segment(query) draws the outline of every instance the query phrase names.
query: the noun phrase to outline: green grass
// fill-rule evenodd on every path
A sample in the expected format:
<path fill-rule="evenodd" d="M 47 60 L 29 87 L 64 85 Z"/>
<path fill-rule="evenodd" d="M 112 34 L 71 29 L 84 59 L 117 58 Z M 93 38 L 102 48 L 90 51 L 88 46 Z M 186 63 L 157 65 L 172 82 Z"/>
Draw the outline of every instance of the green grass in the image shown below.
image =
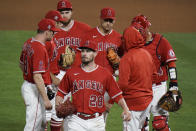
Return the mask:
<path fill-rule="evenodd" d="M 35 34 L 35 32 L 29 31 L 0 31 L 0 62 L 0 89 L 1 87 L 0 96 L 0 131 L 22 131 L 25 123 L 25 108 L 23 100 L 21 96 L 21 86 L 23 81 L 22 74 L 18 66 L 21 49 L 24 42 Z M 170 113 L 171 116 L 169 120 L 169 124 L 173 131 L 191 131 L 196 130 L 195 118 L 196 116 L 196 104 L 195 99 L 196 89 L 195 85 L 196 71 L 195 64 L 196 66 L 196 57 L 195 53 L 196 49 L 196 33 L 189 34 L 175 33 L 165 33 L 164 36 L 169 40 L 172 45 L 174 49 L 178 59 L 177 64 L 178 73 L 179 87 L 182 91 L 183 95 L 183 104 L 181 110 L 175 113 Z M 108 117 L 107 124 L 107 131 L 122 131 L 122 121 L 120 115 L 122 110 L 115 104 Z"/>

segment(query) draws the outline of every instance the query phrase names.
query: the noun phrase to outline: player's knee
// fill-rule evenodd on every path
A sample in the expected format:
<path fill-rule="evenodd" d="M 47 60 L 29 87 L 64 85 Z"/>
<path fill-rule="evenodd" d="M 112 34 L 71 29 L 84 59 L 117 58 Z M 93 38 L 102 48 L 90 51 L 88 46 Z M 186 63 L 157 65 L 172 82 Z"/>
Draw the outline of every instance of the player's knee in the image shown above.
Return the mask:
<path fill-rule="evenodd" d="M 155 116 L 153 121 L 152 124 L 154 130 L 157 131 L 170 131 L 170 129 L 167 122 L 168 121 L 166 116 Z"/>
<path fill-rule="evenodd" d="M 149 131 L 149 120 L 147 116 L 144 124 L 141 130 L 142 131 Z"/>

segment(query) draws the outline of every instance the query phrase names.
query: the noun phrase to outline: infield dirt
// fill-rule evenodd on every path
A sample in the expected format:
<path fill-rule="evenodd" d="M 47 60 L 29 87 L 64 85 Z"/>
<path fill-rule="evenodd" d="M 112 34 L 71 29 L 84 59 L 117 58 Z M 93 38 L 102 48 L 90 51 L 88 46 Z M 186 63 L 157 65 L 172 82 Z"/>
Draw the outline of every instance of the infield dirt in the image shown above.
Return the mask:
<path fill-rule="evenodd" d="M 126 27 L 130 24 L 131 19 L 138 14 L 141 13 L 147 16 L 152 24 L 152 28 L 151 26 L 152 31 L 161 32 L 196 32 L 196 25 L 195 27 L 196 19 L 196 0 L 69 0 L 72 2 L 74 14 L 73 16 L 76 20 L 84 22 L 88 24 L 94 28 L 99 22 L 99 15 L 101 8 L 106 7 L 111 7 L 116 10 L 116 14 L 117 20 L 116 19 L 115 29 L 121 33 L 124 29 Z M 2 0 L 0 6 L 0 30 L 36 30 L 38 21 L 45 16 L 45 15 L 49 10 L 56 9 L 56 7 L 58 0 Z"/>

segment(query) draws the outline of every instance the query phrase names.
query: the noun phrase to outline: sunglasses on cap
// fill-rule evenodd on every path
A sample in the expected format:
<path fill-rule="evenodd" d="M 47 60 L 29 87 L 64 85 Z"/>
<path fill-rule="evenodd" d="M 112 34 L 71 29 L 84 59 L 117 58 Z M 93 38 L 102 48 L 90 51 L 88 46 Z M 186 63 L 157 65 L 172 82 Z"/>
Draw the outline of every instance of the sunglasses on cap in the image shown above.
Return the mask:
<path fill-rule="evenodd" d="M 105 22 L 113 23 L 114 20 L 109 18 L 108 19 L 104 19 L 104 23 Z"/>

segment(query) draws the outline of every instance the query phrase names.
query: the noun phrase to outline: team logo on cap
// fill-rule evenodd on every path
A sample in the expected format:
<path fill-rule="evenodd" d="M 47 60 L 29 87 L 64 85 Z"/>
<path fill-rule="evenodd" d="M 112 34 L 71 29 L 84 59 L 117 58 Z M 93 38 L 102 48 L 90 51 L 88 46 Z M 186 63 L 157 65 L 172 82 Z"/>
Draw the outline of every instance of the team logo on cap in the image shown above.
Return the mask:
<path fill-rule="evenodd" d="M 66 7 L 66 3 L 64 2 L 62 2 L 62 7 Z"/>
<path fill-rule="evenodd" d="M 48 29 L 50 30 L 51 29 L 51 25 L 48 25 Z"/>
<path fill-rule="evenodd" d="M 54 16 L 54 19 L 57 20 L 58 20 L 58 16 Z"/>
<path fill-rule="evenodd" d="M 169 54 L 171 57 L 175 57 L 175 54 L 173 50 L 171 49 L 169 50 Z"/>
<path fill-rule="evenodd" d="M 84 45 L 87 46 L 89 46 L 89 40 L 87 40 Z"/>
<path fill-rule="evenodd" d="M 111 16 L 112 15 L 112 11 L 109 9 L 107 12 L 107 16 Z"/>

